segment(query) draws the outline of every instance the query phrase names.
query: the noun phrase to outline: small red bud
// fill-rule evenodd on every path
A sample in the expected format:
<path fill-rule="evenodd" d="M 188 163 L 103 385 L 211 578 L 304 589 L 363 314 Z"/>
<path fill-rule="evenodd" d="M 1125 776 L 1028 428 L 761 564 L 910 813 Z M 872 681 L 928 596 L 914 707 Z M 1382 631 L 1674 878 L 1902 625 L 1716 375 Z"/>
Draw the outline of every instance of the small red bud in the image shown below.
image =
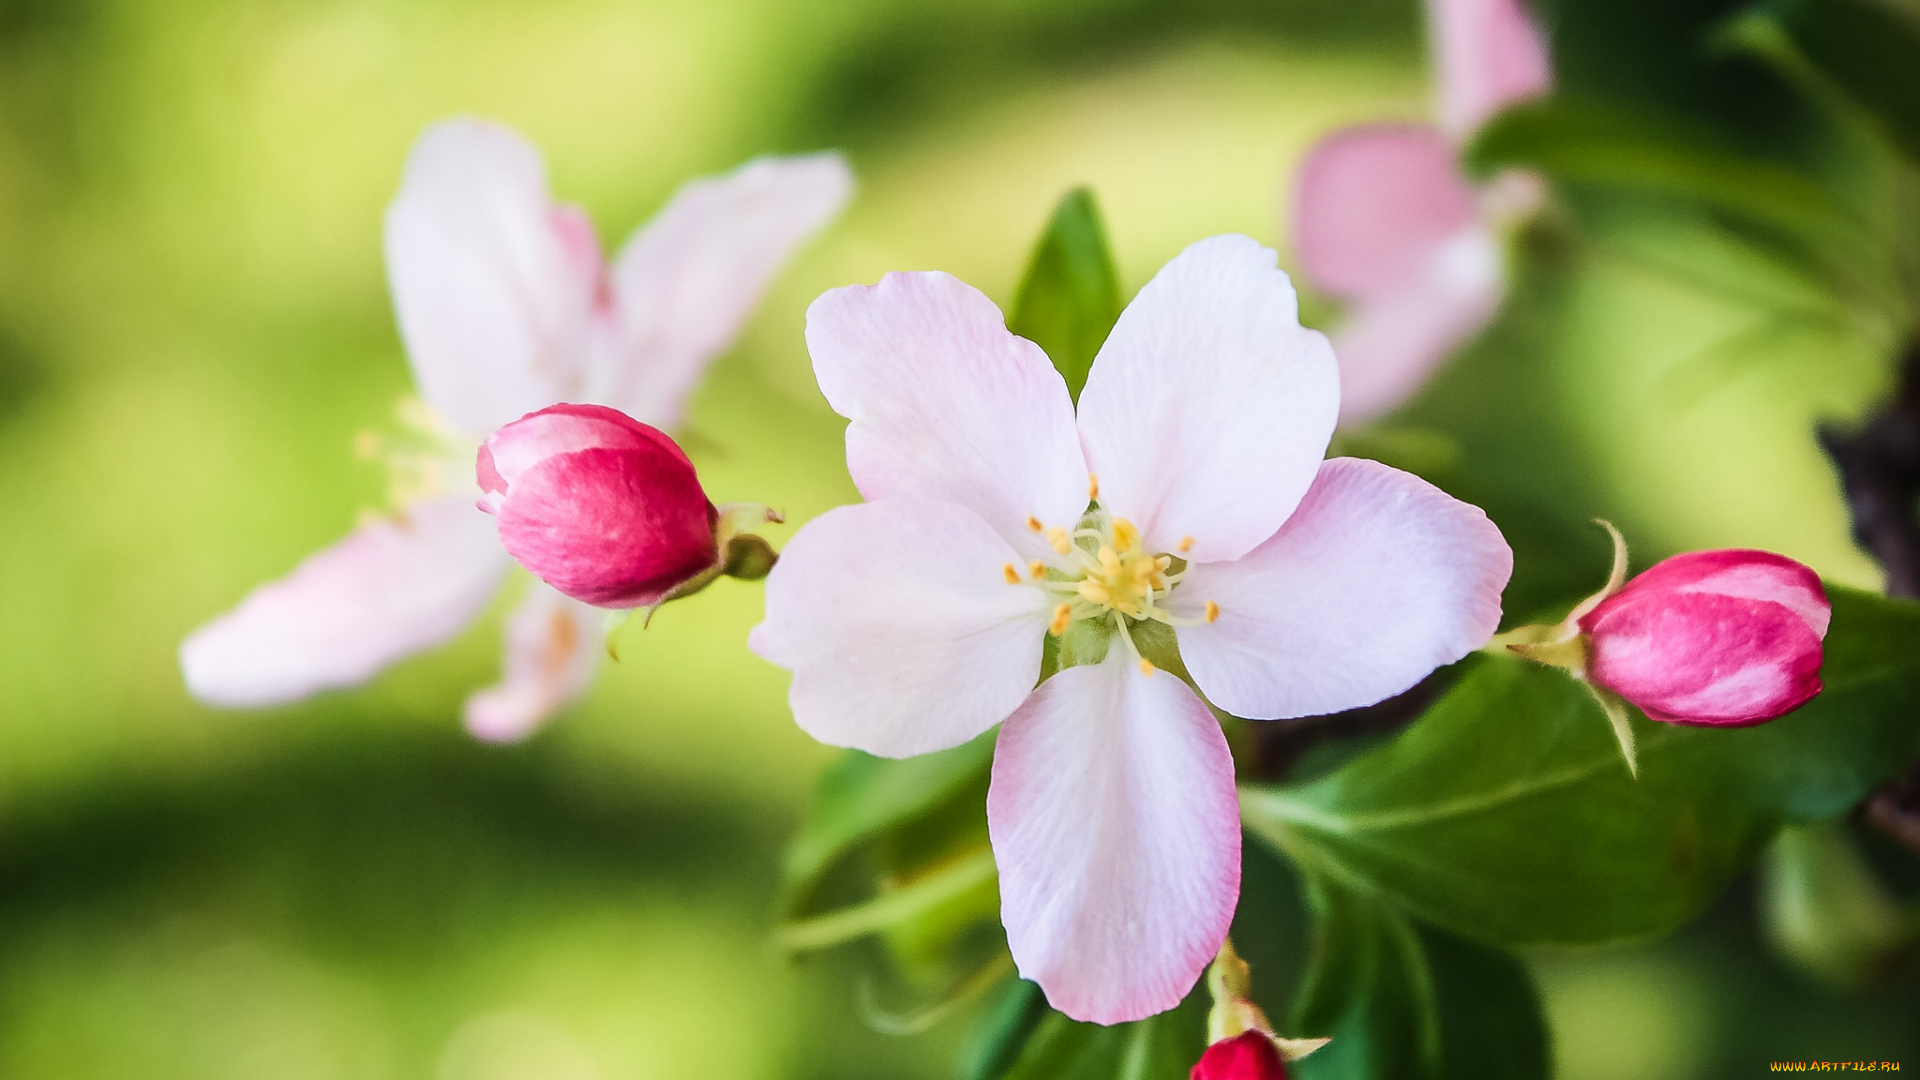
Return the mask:
<path fill-rule="evenodd" d="M 1262 1031 L 1249 1029 L 1236 1036 L 1213 1043 L 1190 1072 L 1190 1080 L 1286 1080 L 1287 1074 L 1281 1054 L 1272 1039 Z"/>
<path fill-rule="evenodd" d="M 492 433 L 478 452 L 476 471 L 484 495 L 479 506 L 496 516 L 500 540 L 509 553 L 542 580 L 568 596 L 603 608 L 647 607 L 664 599 L 674 588 L 715 567 L 720 558 L 716 537 L 718 514 L 700 486 L 692 464 L 670 437 L 615 410 L 603 406 L 560 404 L 535 412 Z"/>
<path fill-rule="evenodd" d="M 1580 619 L 1579 629 L 1591 637 L 1586 677 L 1638 706 L 1653 720 L 1694 725 L 1747 726 L 1774 719 L 1807 702 L 1823 689 L 1818 676 L 1831 609 L 1819 577 L 1808 567 L 1779 555 L 1754 550 L 1717 550 L 1677 555 L 1645 571 Z"/>

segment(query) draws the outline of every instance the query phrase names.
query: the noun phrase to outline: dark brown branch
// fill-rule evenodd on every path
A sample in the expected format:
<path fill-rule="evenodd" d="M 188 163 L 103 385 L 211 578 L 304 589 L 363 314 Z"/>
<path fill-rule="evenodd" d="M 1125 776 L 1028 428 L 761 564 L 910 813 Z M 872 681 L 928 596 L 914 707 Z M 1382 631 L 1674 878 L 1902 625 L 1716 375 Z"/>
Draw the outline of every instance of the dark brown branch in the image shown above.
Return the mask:
<path fill-rule="evenodd" d="M 1859 429 L 1851 431 L 1825 424 L 1818 431 L 1820 443 L 1836 467 L 1850 512 L 1855 540 L 1883 567 L 1887 596 L 1920 599 L 1920 469 L 1920 342 L 1909 346 L 1892 400 L 1869 416 Z M 1864 802 L 1860 811 L 1875 826 L 1920 856 L 1920 764 L 1881 788 Z"/>
<path fill-rule="evenodd" d="M 1867 800 L 1864 806 L 1864 817 L 1887 835 L 1898 841 L 1920 856 L 1920 765 L 1917 765 L 1904 776 L 1883 787 Z"/>
<path fill-rule="evenodd" d="M 1451 676 L 1438 671 L 1404 693 L 1369 706 L 1336 713 L 1286 720 L 1249 722 L 1253 752 L 1249 771 L 1251 779 L 1283 780 L 1312 748 L 1334 739 L 1387 734 L 1413 723 L 1444 691 Z"/>
<path fill-rule="evenodd" d="M 1819 442 L 1836 467 L 1851 516 L 1855 540 L 1879 563 L 1885 573 L 1887 596 L 1920 599 L 1920 514 L 1915 513 L 1920 497 L 1920 344 L 1908 347 L 1893 400 L 1870 415 L 1859 429 L 1851 431 L 1830 423 L 1818 429 Z"/>

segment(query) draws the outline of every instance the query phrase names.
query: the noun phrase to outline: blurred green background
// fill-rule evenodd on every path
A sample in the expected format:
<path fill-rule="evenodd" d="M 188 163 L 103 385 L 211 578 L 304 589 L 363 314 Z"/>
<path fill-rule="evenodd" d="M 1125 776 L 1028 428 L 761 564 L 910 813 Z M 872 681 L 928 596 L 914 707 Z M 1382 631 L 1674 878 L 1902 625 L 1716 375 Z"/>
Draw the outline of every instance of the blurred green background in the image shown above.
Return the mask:
<path fill-rule="evenodd" d="M 479 747 L 459 730 L 459 701 L 496 674 L 501 613 L 362 689 L 263 713 L 209 711 L 184 695 L 173 654 L 182 635 L 342 533 L 382 497 L 384 476 L 351 457 L 354 432 L 386 425 L 410 381 L 386 296 L 378 226 L 410 141 L 430 120 L 465 111 L 513 124 L 545 149 L 557 195 L 586 205 L 611 248 L 684 180 L 768 151 L 844 148 L 863 183 L 849 214 L 795 263 L 697 399 L 687 442 L 715 499 L 770 501 L 797 522 L 856 496 L 841 466 L 840 424 L 814 392 L 800 335 L 803 307 L 822 290 L 899 269 L 948 269 L 1006 302 L 1054 199 L 1080 182 L 1097 190 L 1128 293 L 1190 240 L 1235 230 L 1287 249 L 1283 205 L 1291 165 L 1316 136 L 1347 122 L 1428 114 L 1421 11 L 1407 0 L 1052 0 L 676 0 L 0 0 L 0 1076 L 92 1078 L 433 1078 L 437 1080 L 946 1076 L 959 1029 L 905 1041 L 867 1029 L 835 961 L 787 964 L 770 947 L 779 851 L 827 754 L 787 718 L 784 676 L 745 651 L 759 588 L 729 582 L 633 631 L 586 701 L 521 747 Z M 1719 545 L 1772 547 L 1869 588 L 1878 576 L 1850 545 L 1834 484 L 1809 435 L 1814 418 L 1855 416 L 1885 382 L 1873 327 L 1758 335 L 1784 290 L 1709 229 L 1629 219 L 1615 248 L 1555 284 L 1550 332 L 1515 312 L 1484 348 L 1524 349 L 1538 430 L 1591 467 L 1563 482 L 1584 515 L 1611 515 L 1648 551 Z M 1686 938 L 1652 950 L 1538 959 L 1567 1078 L 1745 1076 L 1764 1069 L 1755 987 L 1800 985 L 1755 949 L 1744 892 Z M 1911 999 L 1862 1003 L 1801 987 L 1800 1021 L 1898 1033 Z M 1721 346 L 1745 332 L 1741 363 L 1728 374 Z M 1668 262 L 1631 257 L 1651 235 Z M 1298 953 L 1284 926 L 1268 952 Z"/>

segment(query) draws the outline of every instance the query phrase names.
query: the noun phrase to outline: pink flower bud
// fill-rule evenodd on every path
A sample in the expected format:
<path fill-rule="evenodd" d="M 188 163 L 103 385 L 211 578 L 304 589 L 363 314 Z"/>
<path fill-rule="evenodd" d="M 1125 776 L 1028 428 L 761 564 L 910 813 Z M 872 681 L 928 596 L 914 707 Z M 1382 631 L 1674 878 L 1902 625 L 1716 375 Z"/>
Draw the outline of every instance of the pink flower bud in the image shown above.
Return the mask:
<path fill-rule="evenodd" d="M 1805 703 L 1821 691 L 1822 642 L 1830 620 L 1830 606 L 1819 578 L 1810 568 L 1783 556 L 1755 550 L 1718 550 L 1684 554 L 1665 560 L 1639 575 L 1580 619 L 1578 628 L 1591 637 L 1585 675 L 1641 708 L 1653 720 L 1696 725 L 1747 726 L 1774 719 Z"/>
<path fill-rule="evenodd" d="M 668 436 L 609 407 L 561 404 L 532 413 L 492 433 L 479 451 L 476 466 L 483 495 L 480 508 L 496 515 L 500 540 L 510 554 L 550 586 L 585 603 L 608 608 L 644 607 L 660 602 L 677 586 L 717 566 L 717 512 L 701 488 L 690 460 Z"/>
<path fill-rule="evenodd" d="M 1221 1040 L 1210 1045 L 1190 1073 L 1190 1080 L 1286 1080 L 1287 1074 L 1282 1057 L 1272 1038 L 1262 1031 L 1249 1029 L 1234 1037 Z"/>

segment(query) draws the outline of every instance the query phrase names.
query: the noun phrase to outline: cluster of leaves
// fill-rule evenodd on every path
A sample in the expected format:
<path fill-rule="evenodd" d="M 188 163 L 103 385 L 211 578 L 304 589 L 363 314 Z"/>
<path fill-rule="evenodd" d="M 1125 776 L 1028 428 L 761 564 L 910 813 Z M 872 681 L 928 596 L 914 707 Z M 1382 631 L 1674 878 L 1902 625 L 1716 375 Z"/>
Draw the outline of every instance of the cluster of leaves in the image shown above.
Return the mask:
<path fill-rule="evenodd" d="M 1834 820 L 1920 756 L 1920 608 L 1830 584 L 1833 612 L 1820 698 L 1785 719 L 1742 731 L 1683 728 L 1636 719 L 1641 776 L 1627 774 L 1600 709 L 1564 674 L 1505 656 L 1477 655 L 1445 672 L 1416 720 L 1391 739 L 1352 740 L 1311 775 L 1262 776 L 1253 725 L 1229 720 L 1241 768 L 1243 821 L 1249 835 L 1295 867 L 1313 924 L 1307 968 L 1282 1029 L 1335 1041 L 1296 1067 L 1301 1077 L 1546 1077 L 1550 1047 L 1538 995 L 1512 948 L 1614 942 L 1665 934 L 1697 916 L 1788 827 Z M 1472 170 L 1525 167 L 1550 177 L 1577 218 L 1620 200 L 1661 200 L 1709 214 L 1804 278 L 1839 311 L 1909 332 L 1920 269 L 1910 194 L 1920 147 L 1920 25 L 1875 0 L 1773 0 L 1751 7 L 1715 2 L 1562 0 L 1541 13 L 1555 29 L 1556 96 L 1498 117 L 1466 152 Z M 997 884 L 983 816 L 993 734 L 948 752 L 897 762 L 849 752 L 829 773 L 788 861 L 790 918 L 782 942 L 796 953 L 877 935 L 908 986 L 941 1002 L 918 1018 L 878 1018 L 910 1030 L 944 1016 L 954 1000 L 1000 985 L 962 1059 L 963 1080 L 1057 1077 L 1183 1078 L 1204 1045 L 1204 1001 L 1112 1029 L 1076 1023 L 1048 1010 L 1036 987 L 1013 978 L 997 922 Z M 1045 347 L 1076 397 L 1121 300 L 1093 197 L 1079 191 L 1064 198 L 1034 253 L 1009 326 Z M 1573 540 L 1567 516 L 1444 454 L 1435 461 L 1395 461 L 1486 507 L 1517 549 L 1509 612 L 1530 616 L 1592 588 L 1597 539 Z M 1859 185 L 1861 153 L 1872 152 L 1874 184 Z M 1364 434 L 1344 449 L 1368 452 Z"/>

